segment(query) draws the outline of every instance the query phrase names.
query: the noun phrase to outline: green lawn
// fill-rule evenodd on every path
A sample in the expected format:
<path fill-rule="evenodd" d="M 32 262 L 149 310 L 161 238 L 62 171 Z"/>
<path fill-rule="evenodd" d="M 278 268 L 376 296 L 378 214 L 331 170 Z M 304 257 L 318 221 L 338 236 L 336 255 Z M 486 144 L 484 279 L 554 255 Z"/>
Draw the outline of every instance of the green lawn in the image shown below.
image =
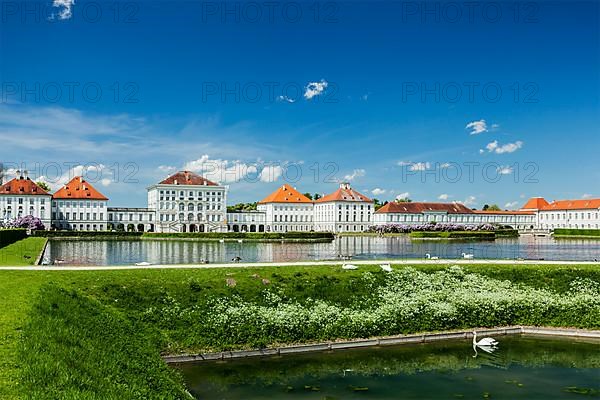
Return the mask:
<path fill-rule="evenodd" d="M 95 271 L 0 271 L 0 399 L 53 399 L 57 398 L 96 399 L 187 398 L 180 377 L 160 360 L 160 353 L 258 347 L 279 344 L 470 327 L 521 324 L 600 328 L 600 268 L 593 265 L 570 266 L 518 265 L 513 266 L 473 265 L 456 268 L 440 265 L 393 266 L 397 271 L 389 275 L 376 266 L 361 266 L 358 270 L 344 271 L 338 266 L 317 266 L 164 270 Z"/>
<path fill-rule="evenodd" d="M 0 249 L 0 266 L 24 266 L 33 265 L 45 245 L 47 239 L 39 237 L 30 237 L 11 244 Z"/>

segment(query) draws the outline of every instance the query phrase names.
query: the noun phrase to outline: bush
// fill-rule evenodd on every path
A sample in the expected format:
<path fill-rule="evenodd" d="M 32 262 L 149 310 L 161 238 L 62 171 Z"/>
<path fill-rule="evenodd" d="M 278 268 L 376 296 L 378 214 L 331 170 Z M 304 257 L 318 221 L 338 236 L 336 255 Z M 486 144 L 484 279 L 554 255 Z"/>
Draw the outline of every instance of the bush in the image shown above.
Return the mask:
<path fill-rule="evenodd" d="M 0 223 L 0 227 L 2 225 L 7 228 L 17 228 L 28 229 L 33 231 L 38 230 L 44 230 L 45 227 L 40 218 L 35 217 L 31 215 L 27 215 L 27 216 L 16 218 L 9 221 L 5 223 Z"/>
<path fill-rule="evenodd" d="M 141 237 L 143 234 L 143 232 L 122 232 L 100 231 L 38 231 L 34 232 L 34 236 L 45 237 L 80 237 L 84 238 L 105 237 L 116 237 L 120 238 L 125 237 Z"/>
<path fill-rule="evenodd" d="M 18 241 L 27 238 L 27 233 L 26 229 L 0 229 L 0 248 L 1 248 Z"/>
<path fill-rule="evenodd" d="M 463 231 L 493 231 L 497 229 L 496 226 L 489 224 L 467 225 L 463 224 L 428 222 L 430 223 L 418 224 L 391 224 L 371 226 L 368 231 L 381 234 L 390 233 L 396 233 L 425 232 L 440 232 Z"/>
<path fill-rule="evenodd" d="M 563 235 L 566 236 L 585 236 L 600 237 L 600 229 L 566 229 L 560 228 L 562 229 L 554 229 L 554 235 L 557 236 Z"/>
<path fill-rule="evenodd" d="M 469 239 L 490 240 L 494 240 L 496 236 L 495 232 L 491 231 L 460 231 L 440 232 L 436 232 L 418 231 L 416 232 L 411 232 L 410 235 L 411 238 L 430 238 L 453 239 Z"/>
<path fill-rule="evenodd" d="M 224 233 L 212 232 L 189 232 L 185 233 L 144 233 L 142 237 L 149 238 L 184 238 L 207 239 L 239 239 L 262 240 L 300 239 L 322 239 L 333 240 L 334 236 L 333 233 L 327 232 L 288 232 L 284 233 L 266 232 L 228 232 Z"/>

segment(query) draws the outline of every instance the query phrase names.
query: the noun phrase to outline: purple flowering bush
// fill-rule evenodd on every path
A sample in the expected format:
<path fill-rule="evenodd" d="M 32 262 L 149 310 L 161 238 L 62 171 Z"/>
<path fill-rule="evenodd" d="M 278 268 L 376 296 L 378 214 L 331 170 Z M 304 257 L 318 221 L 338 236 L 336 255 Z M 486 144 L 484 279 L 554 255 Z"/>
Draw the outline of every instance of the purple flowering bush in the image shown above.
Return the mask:
<path fill-rule="evenodd" d="M 437 231 L 441 232 L 464 231 L 496 231 L 496 226 L 489 224 L 484 224 L 470 225 L 450 223 L 426 223 L 422 224 L 389 224 L 377 226 L 371 226 L 368 231 L 380 234 L 393 233 L 407 233 L 419 231 L 426 232 L 430 232 Z"/>
<path fill-rule="evenodd" d="M 29 215 L 27 216 L 21 217 L 10 220 L 0 225 L 0 227 L 7 228 L 20 228 L 32 230 L 44 230 L 45 226 L 39 218 Z"/>

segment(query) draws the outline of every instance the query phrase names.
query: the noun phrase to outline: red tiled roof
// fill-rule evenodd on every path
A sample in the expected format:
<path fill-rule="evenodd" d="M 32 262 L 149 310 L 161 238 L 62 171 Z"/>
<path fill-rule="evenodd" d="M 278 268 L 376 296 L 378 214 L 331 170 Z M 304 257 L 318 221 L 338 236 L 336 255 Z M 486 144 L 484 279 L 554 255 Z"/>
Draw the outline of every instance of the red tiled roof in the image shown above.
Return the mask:
<path fill-rule="evenodd" d="M 218 186 L 218 184 L 207 179 L 199 175 L 189 171 L 179 171 L 160 182 L 160 184 L 179 185 L 193 185 L 214 186 Z"/>
<path fill-rule="evenodd" d="M 534 197 L 529 199 L 523 207 L 521 207 L 521 210 L 537 210 L 542 209 L 548 205 L 549 204 L 544 198 L 540 197 Z"/>
<path fill-rule="evenodd" d="M 532 211 L 514 210 L 499 210 L 495 211 L 485 210 L 486 211 L 480 210 L 473 210 L 474 213 L 479 214 L 483 214 L 492 215 L 496 214 L 501 215 L 534 215 L 536 211 L 530 210 Z"/>
<path fill-rule="evenodd" d="M 600 209 L 600 199 L 581 199 L 579 200 L 564 200 L 554 201 L 542 208 L 543 211 L 562 210 L 571 210 L 594 209 Z"/>
<path fill-rule="evenodd" d="M 99 200 L 108 200 L 108 199 L 80 176 L 74 178 L 60 189 L 53 195 L 53 199 L 76 199 Z"/>
<path fill-rule="evenodd" d="M 332 193 L 324 196 L 315 201 L 318 203 L 336 201 L 361 202 L 367 202 L 371 203 L 373 200 L 354 190 L 347 184 L 341 184 L 339 189 Z"/>
<path fill-rule="evenodd" d="M 436 203 L 414 202 L 394 202 L 396 201 L 388 203 L 375 212 L 378 213 L 411 213 L 434 212 L 445 212 L 449 214 L 470 214 L 474 213 L 472 210 L 460 203 Z"/>
<path fill-rule="evenodd" d="M 259 202 L 259 204 L 272 203 L 311 203 L 311 200 L 307 197 L 299 192 L 294 188 L 288 185 L 289 184 L 285 184 Z"/>
<path fill-rule="evenodd" d="M 0 195 L 48 195 L 50 194 L 40 187 L 34 182 L 29 178 L 15 178 L 10 181 L 0 186 Z"/>

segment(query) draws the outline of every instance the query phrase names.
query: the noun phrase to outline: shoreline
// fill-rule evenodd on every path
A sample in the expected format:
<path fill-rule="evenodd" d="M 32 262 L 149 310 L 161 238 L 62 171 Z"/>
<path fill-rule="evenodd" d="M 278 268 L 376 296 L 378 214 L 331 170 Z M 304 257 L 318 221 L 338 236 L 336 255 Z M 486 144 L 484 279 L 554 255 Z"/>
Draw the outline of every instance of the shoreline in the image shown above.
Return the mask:
<path fill-rule="evenodd" d="M 473 337 L 472 332 L 475 331 L 479 334 L 502 336 L 510 335 L 533 336 L 568 337 L 600 340 L 600 330 L 591 330 L 553 327 L 517 326 L 509 326 L 494 328 L 475 328 L 467 330 L 454 330 L 430 333 L 423 333 L 350 340 L 330 341 L 326 342 L 303 344 L 292 344 L 288 346 L 261 349 L 243 350 L 238 350 L 192 354 L 168 355 L 161 356 L 167 364 L 174 364 L 195 363 L 207 361 L 218 361 L 246 358 L 286 355 L 290 354 L 309 353 L 353 349 L 369 347 L 379 347 L 408 344 L 436 342 L 447 340 L 460 339 L 467 340 Z"/>
<path fill-rule="evenodd" d="M 600 261 L 585 261 L 533 260 L 487 259 L 442 259 L 438 260 L 416 259 L 379 259 L 377 260 L 350 260 L 346 261 L 336 260 L 283 262 L 223 263 L 205 264 L 159 264 L 146 266 L 126 265 L 106 265 L 58 266 L 0 266 L 0 270 L 27 271 L 90 271 L 113 270 L 146 270 L 169 269 L 198 269 L 253 268 L 272 267 L 277 268 L 293 266 L 341 266 L 349 263 L 359 266 L 377 266 L 388 263 L 392 266 L 417 265 L 435 265 L 440 266 L 463 265 L 583 265 L 600 266 Z"/>

